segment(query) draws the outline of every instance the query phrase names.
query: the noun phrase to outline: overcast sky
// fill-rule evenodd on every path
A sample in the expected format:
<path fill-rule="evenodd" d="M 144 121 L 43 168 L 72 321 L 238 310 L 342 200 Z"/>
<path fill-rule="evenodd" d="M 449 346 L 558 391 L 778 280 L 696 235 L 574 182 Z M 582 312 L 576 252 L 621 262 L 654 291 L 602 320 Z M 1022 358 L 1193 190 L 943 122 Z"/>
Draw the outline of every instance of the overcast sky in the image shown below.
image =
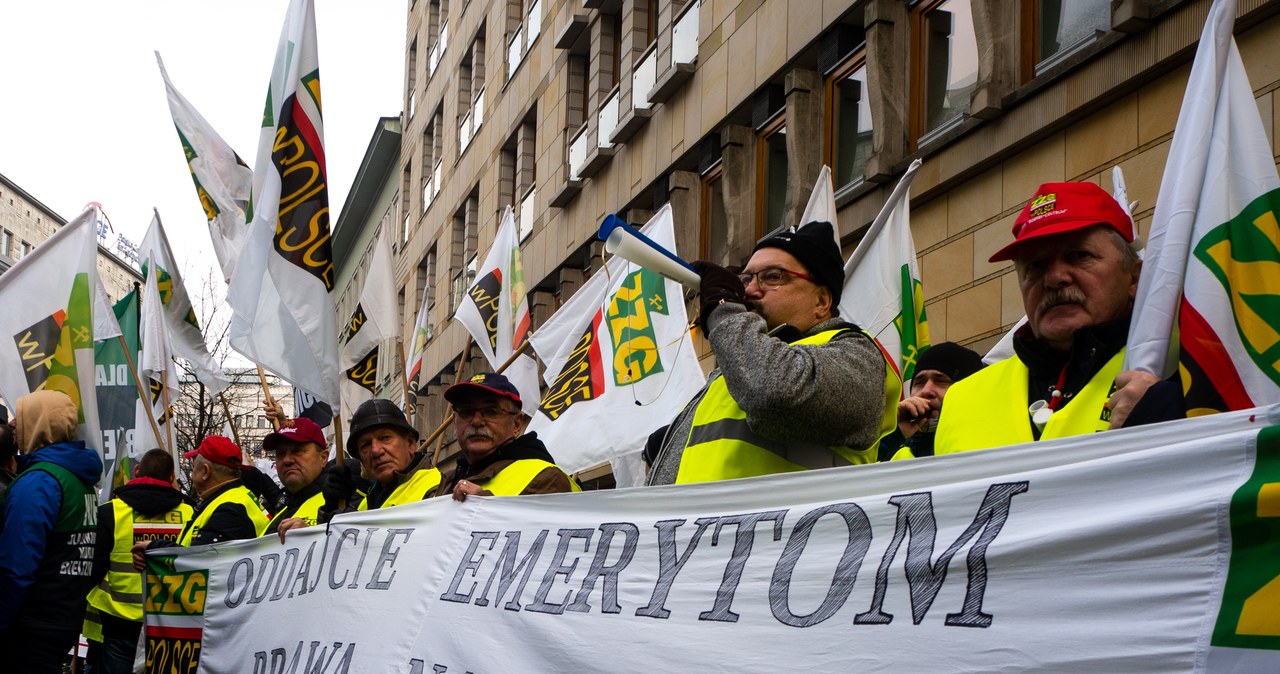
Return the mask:
<path fill-rule="evenodd" d="M 172 121 L 153 51 L 159 51 L 174 85 L 201 113 L 246 162 L 253 166 L 266 86 L 289 0 L 95 0 L 3 2 L 0 13 L 0 172 L 63 217 L 71 220 L 89 201 L 100 202 L 117 231 L 138 244 L 150 222 L 153 206 L 158 209 L 183 268 L 207 266 L 214 261 L 208 232 Z M 401 113 L 406 0 L 315 0 L 332 220 L 334 224 L 379 117 Z M 187 273 L 188 288 L 200 274 Z"/>

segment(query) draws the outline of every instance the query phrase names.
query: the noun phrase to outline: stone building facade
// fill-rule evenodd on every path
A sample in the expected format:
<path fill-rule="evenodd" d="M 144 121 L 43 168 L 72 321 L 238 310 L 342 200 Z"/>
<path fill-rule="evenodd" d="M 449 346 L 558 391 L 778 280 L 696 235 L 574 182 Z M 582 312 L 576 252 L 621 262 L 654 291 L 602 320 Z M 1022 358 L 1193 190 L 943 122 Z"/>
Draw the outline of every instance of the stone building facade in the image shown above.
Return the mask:
<path fill-rule="evenodd" d="M 451 316 L 508 203 L 517 209 L 535 328 L 563 303 L 600 264 L 594 231 L 609 212 L 639 224 L 664 202 L 672 204 L 681 256 L 740 265 L 759 237 L 780 226 L 796 224 L 822 165 L 834 168 L 841 240 L 849 254 L 912 159 L 924 159 L 911 190 L 912 222 L 933 341 L 953 340 L 985 351 L 1023 315 L 1012 265 L 985 260 L 1011 238 L 1010 226 L 1025 201 L 1042 181 L 1093 180 L 1110 190 L 1112 166 L 1123 168 L 1141 232 L 1149 227 L 1189 67 L 1211 0 L 410 0 L 407 14 L 403 126 L 397 205 L 396 265 L 406 334 L 419 304 L 429 305 L 433 332 L 421 378 L 419 427 L 429 432 L 446 413 L 441 391 L 454 381 L 467 334 Z M 1280 1 L 1239 0 L 1236 36 L 1273 149 L 1280 112 Z M 474 356 L 462 366 L 468 374 L 485 365 Z"/>
<path fill-rule="evenodd" d="M 0 173 L 0 273 L 6 270 L 65 225 L 68 221 Z M 132 290 L 135 282 L 142 283 L 142 277 L 137 267 L 135 246 L 119 235 L 109 244 L 107 231 L 99 230 L 98 265 L 99 277 L 111 301 L 115 302 Z"/>

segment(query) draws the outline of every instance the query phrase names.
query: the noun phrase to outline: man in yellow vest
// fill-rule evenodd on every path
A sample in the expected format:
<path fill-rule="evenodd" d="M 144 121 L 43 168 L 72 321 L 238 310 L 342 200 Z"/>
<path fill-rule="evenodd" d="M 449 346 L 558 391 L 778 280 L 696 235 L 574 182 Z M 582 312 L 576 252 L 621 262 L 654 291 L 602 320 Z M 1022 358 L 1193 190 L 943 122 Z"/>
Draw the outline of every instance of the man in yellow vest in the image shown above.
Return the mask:
<path fill-rule="evenodd" d="M 871 336 L 839 317 L 838 307 L 844 283 L 843 259 L 830 222 L 814 222 L 761 240 L 740 275 L 708 262 L 693 263 L 701 276 L 700 322 L 718 362 L 703 390 L 690 402 L 667 429 L 649 475 L 648 484 L 692 483 L 875 462 L 879 439 L 896 428 L 896 408 L 902 385 Z"/>
<path fill-rule="evenodd" d="M 329 453 L 328 444 L 323 431 L 314 421 L 304 417 L 286 421 L 278 430 L 264 437 L 262 443 L 263 449 L 274 455 L 277 475 L 285 488 L 277 508 L 266 530 L 267 534 L 279 533 L 282 540 L 289 529 L 317 525 L 320 509 L 324 503 L 323 491 L 325 470 Z"/>
<path fill-rule="evenodd" d="M 191 475 L 192 484 L 201 501 L 176 541 L 158 540 L 137 542 L 132 549 L 135 570 L 145 571 L 145 550 L 173 546 L 195 546 L 258 537 L 264 533 L 268 524 L 268 519 L 252 492 L 243 485 L 241 479 L 242 449 L 228 438 L 221 436 L 206 436 L 197 449 L 184 453 L 184 458 L 193 459 Z"/>
<path fill-rule="evenodd" d="M 527 421 L 521 410 L 522 402 L 517 389 L 504 375 L 493 373 L 479 373 L 467 381 L 454 384 L 445 391 L 444 397 L 453 407 L 455 433 L 462 450 L 456 466 L 440 493 L 451 493 L 455 500 L 462 501 L 469 495 L 490 496 L 560 493 L 581 490 L 572 478 L 554 464 L 554 460 L 536 433 L 522 433 Z"/>
<path fill-rule="evenodd" d="M 908 459 L 933 456 L 937 424 L 945 397 L 951 386 L 983 368 L 982 357 L 975 352 L 954 342 L 942 342 L 929 346 L 920 352 L 910 384 L 909 395 L 898 404 L 898 429 L 881 440 L 879 461 Z"/>
<path fill-rule="evenodd" d="M 363 476 L 374 481 L 363 500 L 356 498 L 363 481 L 347 463 L 339 463 L 328 469 L 324 488 L 325 510 L 319 518 L 327 522 L 331 512 L 338 512 L 338 505 L 346 503 L 346 510 L 371 510 L 424 500 L 440 484 L 441 476 L 439 469 L 428 466 L 427 454 L 417 451 L 419 433 L 407 420 L 402 410 L 391 400 L 375 398 L 362 403 L 352 416 L 346 451 L 359 460 Z"/>
<path fill-rule="evenodd" d="M 1142 264 L 1135 251 L 1133 222 L 1120 204 L 1093 182 L 1042 184 L 1013 225 L 1014 241 L 989 257 L 991 262 L 1013 260 L 1028 321 L 1013 337 L 1014 355 L 958 382 L 949 389 L 935 438 L 935 453 L 942 454 L 1085 434 L 1186 416 L 1180 384 L 1140 371 L 1121 371 L 1131 312 Z"/>
<path fill-rule="evenodd" d="M 152 449 L 144 454 L 134 470 L 134 479 L 114 490 L 111 500 L 99 506 L 97 518 L 99 548 L 109 550 L 109 560 L 96 560 L 101 582 L 88 593 L 88 605 L 98 611 L 103 639 L 101 649 L 96 649 L 97 659 L 90 656 L 95 671 L 111 674 L 127 674 L 133 671 L 135 650 L 143 622 L 142 593 L 142 577 L 132 566 L 131 549 L 135 543 L 157 540 L 176 541 L 193 515 L 193 505 L 188 497 L 174 487 L 174 460 L 164 449 Z"/>

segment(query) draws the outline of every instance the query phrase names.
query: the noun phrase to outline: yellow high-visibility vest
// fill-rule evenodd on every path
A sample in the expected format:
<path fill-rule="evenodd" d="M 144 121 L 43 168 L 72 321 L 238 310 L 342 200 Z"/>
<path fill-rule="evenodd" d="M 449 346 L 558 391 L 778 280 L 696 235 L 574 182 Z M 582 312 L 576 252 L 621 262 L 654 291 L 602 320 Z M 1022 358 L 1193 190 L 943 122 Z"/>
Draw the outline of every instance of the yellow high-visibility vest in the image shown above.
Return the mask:
<path fill-rule="evenodd" d="M 841 446 L 823 446 L 812 443 L 769 439 L 754 433 L 748 425 L 745 413 L 731 395 L 723 376 L 712 381 L 697 406 L 676 479 L 676 484 L 723 480 L 810 469 L 869 463 L 876 462 L 879 440 L 897 427 L 897 404 L 901 394 L 901 382 L 893 368 L 886 363 L 881 422 L 877 439 L 870 447 L 857 449 Z M 791 343 L 795 345 L 819 345 L 828 343 L 837 335 L 851 328 L 844 327 L 822 332 Z"/>
<path fill-rule="evenodd" d="M 440 471 L 435 467 L 417 470 L 404 482 L 397 486 L 383 503 L 377 508 L 385 508 L 418 501 L 423 499 L 425 495 L 440 484 L 442 477 Z M 357 510 L 362 511 L 369 510 L 367 497 L 358 505 Z"/>
<path fill-rule="evenodd" d="M 178 540 L 179 545 L 188 546 L 199 534 L 217 508 L 226 503 L 237 503 L 242 505 L 253 524 L 255 529 L 255 537 L 263 535 L 269 523 L 267 517 L 252 492 L 241 484 L 222 493 L 210 503 L 206 505 L 194 521 L 188 523 Z"/>
<path fill-rule="evenodd" d="M 498 496 L 511 496 L 520 495 L 539 474 L 548 468 L 555 468 L 561 470 L 554 464 L 540 459 L 522 459 L 515 461 L 500 471 L 492 478 L 485 482 L 476 482 L 476 484 Z M 573 479 L 569 478 L 572 492 L 579 492 L 582 490 Z"/>
<path fill-rule="evenodd" d="M 142 574 L 133 568 L 131 548 L 135 542 L 158 540 L 176 541 L 193 515 L 193 507 L 183 502 L 172 510 L 150 517 L 139 514 L 118 497 L 110 501 L 113 511 L 115 537 L 110 555 L 108 572 L 102 582 L 89 592 L 88 604 L 102 613 L 135 622 L 141 622 L 143 618 L 142 599 Z"/>
<path fill-rule="evenodd" d="M 945 396 L 935 438 L 935 454 L 939 455 L 1030 442 L 1034 440 L 1028 408 L 1029 371 L 1020 359 L 1015 356 L 989 366 L 952 385 Z M 1079 392 L 1053 413 L 1040 435 L 1041 440 L 1088 434 L 1109 429 L 1111 415 L 1104 405 L 1113 392 L 1114 381 L 1123 364 L 1124 349 L 1120 349 Z"/>
<path fill-rule="evenodd" d="M 290 518 L 298 518 L 303 520 L 307 526 L 313 526 L 317 524 L 319 508 L 324 505 L 324 497 L 322 492 L 318 492 L 310 497 L 300 505 L 298 509 L 288 516 Z M 274 523 L 286 511 L 282 510 L 271 517 L 270 523 Z"/>

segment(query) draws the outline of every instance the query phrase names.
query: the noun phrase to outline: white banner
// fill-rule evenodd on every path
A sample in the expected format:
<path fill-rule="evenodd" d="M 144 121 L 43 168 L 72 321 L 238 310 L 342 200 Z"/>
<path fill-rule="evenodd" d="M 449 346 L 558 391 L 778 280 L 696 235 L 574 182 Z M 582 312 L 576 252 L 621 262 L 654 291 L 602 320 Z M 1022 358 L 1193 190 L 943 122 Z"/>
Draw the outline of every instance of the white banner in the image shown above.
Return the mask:
<path fill-rule="evenodd" d="M 924 459 L 703 484 L 527 497 L 447 499 L 337 517 L 330 525 L 291 532 L 284 546 L 273 537 L 190 550 L 177 558 L 156 557 L 146 588 L 149 671 L 187 671 L 224 672 L 853 671 L 1279 671 L 1280 663 L 1279 557 L 1280 405 L 1267 408 L 1083 437 Z"/>

